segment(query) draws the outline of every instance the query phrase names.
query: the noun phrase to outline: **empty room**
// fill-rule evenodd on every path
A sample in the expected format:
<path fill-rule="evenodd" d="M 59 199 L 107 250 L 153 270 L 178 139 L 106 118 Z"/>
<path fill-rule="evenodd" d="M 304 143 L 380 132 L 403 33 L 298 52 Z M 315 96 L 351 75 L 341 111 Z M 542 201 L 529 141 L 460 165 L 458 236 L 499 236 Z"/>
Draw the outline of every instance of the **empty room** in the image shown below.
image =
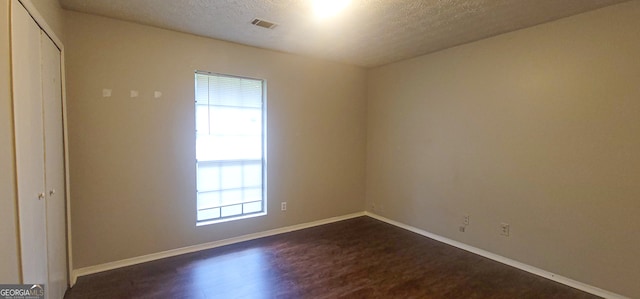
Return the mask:
<path fill-rule="evenodd" d="M 640 0 L 118 0 L 1 0 L 0 23 L 0 298 L 640 298 Z"/>

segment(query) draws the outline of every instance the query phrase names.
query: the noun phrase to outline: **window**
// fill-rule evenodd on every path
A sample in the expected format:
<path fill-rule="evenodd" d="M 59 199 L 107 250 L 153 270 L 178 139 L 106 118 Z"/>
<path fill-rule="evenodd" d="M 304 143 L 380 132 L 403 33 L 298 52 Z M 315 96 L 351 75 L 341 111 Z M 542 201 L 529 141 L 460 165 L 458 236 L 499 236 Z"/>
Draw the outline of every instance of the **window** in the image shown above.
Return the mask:
<path fill-rule="evenodd" d="M 264 82 L 260 80 L 200 72 L 195 73 L 196 116 L 196 160 L 197 182 L 197 224 L 202 225 L 230 219 L 235 219 L 266 214 L 265 190 L 264 186 L 265 176 L 264 99 Z"/>

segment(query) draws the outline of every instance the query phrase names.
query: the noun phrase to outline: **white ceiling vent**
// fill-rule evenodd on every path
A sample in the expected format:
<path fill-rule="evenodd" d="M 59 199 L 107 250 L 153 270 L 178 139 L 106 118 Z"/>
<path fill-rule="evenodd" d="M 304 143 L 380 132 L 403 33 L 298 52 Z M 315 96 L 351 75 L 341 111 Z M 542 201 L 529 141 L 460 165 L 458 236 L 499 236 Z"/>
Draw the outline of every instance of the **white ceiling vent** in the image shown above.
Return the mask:
<path fill-rule="evenodd" d="M 275 23 L 263 20 L 263 19 L 256 18 L 252 20 L 251 24 L 268 29 L 272 29 L 276 27 L 277 25 Z"/>

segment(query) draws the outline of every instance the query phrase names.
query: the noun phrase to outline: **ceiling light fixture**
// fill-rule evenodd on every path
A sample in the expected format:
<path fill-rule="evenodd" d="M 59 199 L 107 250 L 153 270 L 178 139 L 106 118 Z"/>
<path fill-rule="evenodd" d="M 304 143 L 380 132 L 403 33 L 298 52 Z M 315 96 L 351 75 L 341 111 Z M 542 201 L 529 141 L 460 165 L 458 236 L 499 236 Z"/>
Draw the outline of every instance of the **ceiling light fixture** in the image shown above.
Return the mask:
<path fill-rule="evenodd" d="M 317 17 L 324 18 L 335 16 L 339 12 L 345 8 L 351 1 L 349 0 L 313 0 L 314 11 Z"/>

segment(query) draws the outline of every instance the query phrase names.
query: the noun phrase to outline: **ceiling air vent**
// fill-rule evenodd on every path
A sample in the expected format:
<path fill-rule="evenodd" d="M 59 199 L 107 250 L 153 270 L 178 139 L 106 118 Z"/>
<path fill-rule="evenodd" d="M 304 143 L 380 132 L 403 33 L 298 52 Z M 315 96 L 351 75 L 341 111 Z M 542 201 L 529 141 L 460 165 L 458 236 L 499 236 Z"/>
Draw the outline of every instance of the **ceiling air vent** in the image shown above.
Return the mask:
<path fill-rule="evenodd" d="M 261 27 L 269 29 L 272 29 L 276 27 L 277 25 L 277 24 L 267 21 L 261 19 L 255 18 L 256 19 L 252 20 L 251 24 Z"/>

